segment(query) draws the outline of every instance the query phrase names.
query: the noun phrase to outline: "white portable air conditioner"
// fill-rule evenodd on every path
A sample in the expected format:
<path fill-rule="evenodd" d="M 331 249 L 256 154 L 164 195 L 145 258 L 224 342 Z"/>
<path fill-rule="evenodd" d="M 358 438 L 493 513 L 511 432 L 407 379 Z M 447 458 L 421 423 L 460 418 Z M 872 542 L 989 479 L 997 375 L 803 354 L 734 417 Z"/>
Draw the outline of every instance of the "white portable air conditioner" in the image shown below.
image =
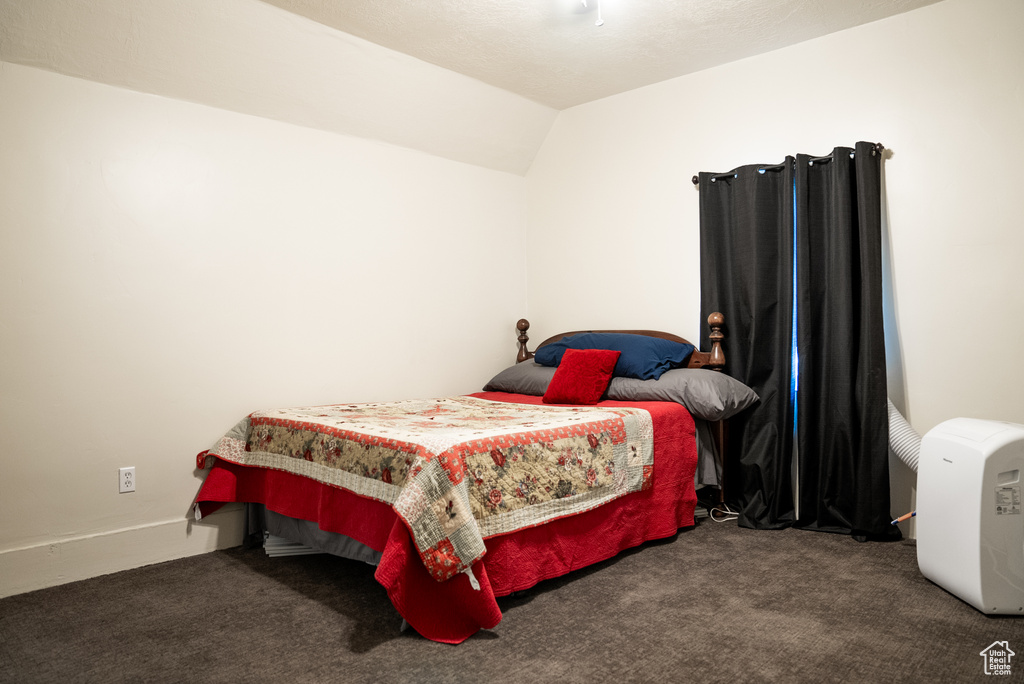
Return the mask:
<path fill-rule="evenodd" d="M 992 421 L 958 418 L 941 423 L 924 436 L 919 456 L 916 528 L 918 563 L 923 576 L 985 613 L 1024 615 L 1024 508 L 1022 504 L 1022 474 L 1024 470 L 1024 425 Z"/>

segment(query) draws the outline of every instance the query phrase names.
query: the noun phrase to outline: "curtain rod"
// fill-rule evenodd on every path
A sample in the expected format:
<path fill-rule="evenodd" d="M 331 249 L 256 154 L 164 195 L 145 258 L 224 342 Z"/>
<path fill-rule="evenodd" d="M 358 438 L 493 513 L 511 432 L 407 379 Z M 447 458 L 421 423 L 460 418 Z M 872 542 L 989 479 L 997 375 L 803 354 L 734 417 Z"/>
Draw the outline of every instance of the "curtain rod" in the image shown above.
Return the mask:
<path fill-rule="evenodd" d="M 874 144 L 874 149 L 876 153 L 881 154 L 885 148 L 883 144 L 879 142 Z M 731 176 L 735 176 L 735 174 L 730 172 L 731 173 L 717 174 L 712 176 L 713 179 L 726 178 Z M 831 155 L 823 157 L 812 158 L 812 162 L 819 162 L 826 161 L 831 159 Z M 780 165 L 765 166 L 762 168 L 769 170 L 778 170 L 784 167 L 781 163 Z M 691 180 L 694 186 L 699 186 L 699 175 L 694 175 Z"/>

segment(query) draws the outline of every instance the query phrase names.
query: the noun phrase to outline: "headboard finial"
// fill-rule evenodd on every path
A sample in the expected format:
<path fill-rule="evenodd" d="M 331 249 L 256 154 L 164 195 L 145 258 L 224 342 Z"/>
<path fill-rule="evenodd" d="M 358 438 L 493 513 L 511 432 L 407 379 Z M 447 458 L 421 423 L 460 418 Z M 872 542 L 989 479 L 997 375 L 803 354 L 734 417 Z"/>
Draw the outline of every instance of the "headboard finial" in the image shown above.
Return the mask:
<path fill-rule="evenodd" d="M 519 348 L 517 356 L 517 364 L 534 357 L 533 353 L 528 351 L 527 346 L 529 339 L 527 332 L 530 326 L 529 322 L 526 318 L 518 320 L 516 327 L 519 332 L 518 338 Z"/>
<path fill-rule="evenodd" d="M 722 370 L 725 364 L 725 356 L 721 346 L 724 335 L 721 329 L 724 324 L 724 315 L 720 312 L 714 312 L 708 316 L 708 324 L 711 329 L 709 336 L 712 346 L 708 367 L 714 370 Z"/>

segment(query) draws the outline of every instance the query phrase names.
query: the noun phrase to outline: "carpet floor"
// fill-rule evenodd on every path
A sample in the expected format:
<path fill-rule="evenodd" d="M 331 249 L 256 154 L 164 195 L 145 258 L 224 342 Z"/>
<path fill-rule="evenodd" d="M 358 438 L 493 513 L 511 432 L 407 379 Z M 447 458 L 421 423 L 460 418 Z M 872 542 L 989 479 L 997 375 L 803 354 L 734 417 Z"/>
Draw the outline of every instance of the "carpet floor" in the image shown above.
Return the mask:
<path fill-rule="evenodd" d="M 501 682 L 511 684 L 567 682 L 955 682 L 986 680 L 982 649 L 1004 640 L 1024 658 L 1024 618 L 986 616 L 919 575 L 914 542 L 858 543 L 844 536 L 794 530 L 754 531 L 708 520 L 669 539 L 647 544 L 608 561 L 500 600 L 504 621 L 458 646 L 436 644 L 400 628 L 401 620 L 366 564 L 327 556 L 268 558 L 261 549 L 230 549 L 0 599 L 0 682 Z M 1024 681 L 1024 663 L 1011 662 L 1012 675 L 1002 681 Z"/>

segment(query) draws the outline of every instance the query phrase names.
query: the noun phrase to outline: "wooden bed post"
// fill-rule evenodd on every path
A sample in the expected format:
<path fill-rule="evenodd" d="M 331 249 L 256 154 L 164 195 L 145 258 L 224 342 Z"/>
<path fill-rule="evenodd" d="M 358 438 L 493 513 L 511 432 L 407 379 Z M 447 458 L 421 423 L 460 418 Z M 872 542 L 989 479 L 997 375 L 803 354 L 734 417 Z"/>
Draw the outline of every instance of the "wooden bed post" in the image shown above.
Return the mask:
<path fill-rule="evenodd" d="M 721 328 L 724 324 L 724 317 L 722 313 L 718 312 L 714 312 L 708 316 L 708 323 L 711 329 L 709 336 L 712 346 L 710 353 L 709 368 L 717 371 L 721 371 L 725 364 L 725 358 L 721 343 L 724 338 Z"/>
<path fill-rule="evenodd" d="M 516 326 L 519 331 L 518 339 L 519 349 L 517 356 L 517 364 L 534 357 L 534 353 L 528 351 L 527 346 L 529 339 L 527 332 L 531 323 L 526 319 L 520 319 Z"/>
<path fill-rule="evenodd" d="M 721 328 L 724 324 L 724 315 L 719 312 L 714 312 L 708 316 L 708 324 L 711 329 L 709 336 L 712 346 L 708 367 L 716 371 L 722 371 L 725 363 L 725 357 L 721 345 L 724 335 Z M 720 473 L 719 486 L 719 503 L 725 503 L 725 466 L 726 430 L 725 422 L 720 420 L 712 423 L 713 438 L 716 443 L 717 458 Z"/>

